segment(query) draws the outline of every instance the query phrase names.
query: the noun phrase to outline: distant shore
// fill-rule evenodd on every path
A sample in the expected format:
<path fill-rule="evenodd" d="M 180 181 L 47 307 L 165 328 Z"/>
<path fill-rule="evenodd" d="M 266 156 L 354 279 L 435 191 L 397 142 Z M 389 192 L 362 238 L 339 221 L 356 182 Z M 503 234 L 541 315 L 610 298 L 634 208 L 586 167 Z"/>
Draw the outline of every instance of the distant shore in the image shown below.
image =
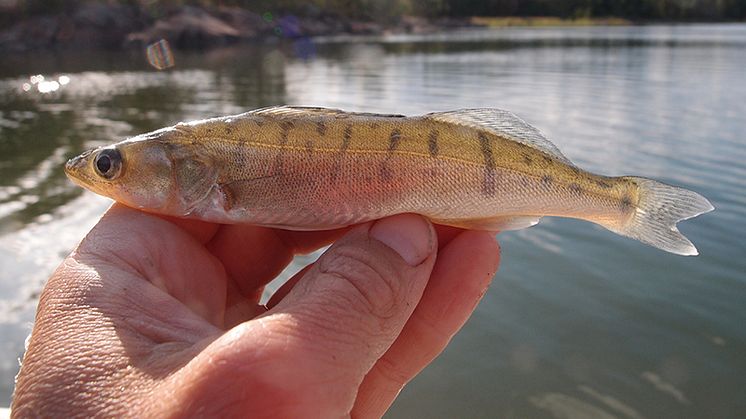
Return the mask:
<path fill-rule="evenodd" d="M 391 27 L 372 22 L 346 20 L 330 15 L 318 15 L 311 17 L 302 17 L 289 14 L 277 15 L 267 12 L 260 14 L 242 8 L 218 6 L 207 8 L 183 5 L 155 14 L 141 6 L 113 3 L 86 3 L 74 10 L 62 13 L 25 16 L 4 20 L 11 21 L 0 30 L 0 51 L 11 52 L 22 52 L 55 49 L 115 49 L 140 48 L 165 38 L 173 47 L 183 49 L 206 48 L 231 44 L 272 39 L 345 34 L 374 34 L 392 30 L 406 32 L 429 31 L 434 25 L 424 19 L 404 18 Z M 469 24 L 465 21 L 456 24 Z"/>
<path fill-rule="evenodd" d="M 217 6 L 212 7 L 178 6 L 156 16 L 141 6 L 115 3 L 85 3 L 73 11 L 48 15 L 23 16 L 10 21 L 0 32 L 0 52 L 30 52 L 47 50 L 114 49 L 142 48 L 164 39 L 175 49 L 201 49 L 246 42 L 257 42 L 318 36 L 351 35 L 380 35 L 392 33 L 432 33 L 450 29 L 471 27 L 564 26 L 631 25 L 636 22 L 620 18 L 589 18 L 565 19 L 554 17 L 478 17 L 426 19 L 422 17 L 404 16 L 386 23 L 350 19 L 330 14 L 318 13 L 312 16 L 299 16 L 291 14 L 274 15 L 270 12 L 258 13 L 239 7 Z"/>
<path fill-rule="evenodd" d="M 635 22 L 627 19 L 615 17 L 599 18 L 589 18 L 567 19 L 555 17 L 485 17 L 478 16 L 470 18 L 470 23 L 475 26 L 494 27 L 510 27 L 519 26 L 542 27 L 557 26 L 561 27 L 574 26 L 622 26 L 635 24 Z"/>

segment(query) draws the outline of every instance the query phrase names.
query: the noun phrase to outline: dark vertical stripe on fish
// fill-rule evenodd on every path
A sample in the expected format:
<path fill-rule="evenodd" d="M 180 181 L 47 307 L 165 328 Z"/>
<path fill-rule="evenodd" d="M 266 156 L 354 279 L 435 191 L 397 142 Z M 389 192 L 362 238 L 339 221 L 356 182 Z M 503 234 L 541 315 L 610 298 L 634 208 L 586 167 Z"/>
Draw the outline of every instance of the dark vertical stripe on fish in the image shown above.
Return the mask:
<path fill-rule="evenodd" d="M 612 185 L 604 180 L 598 179 L 594 181 L 598 186 L 604 189 L 608 189 L 611 188 Z"/>
<path fill-rule="evenodd" d="M 621 210 L 626 213 L 628 211 L 632 208 L 632 199 L 627 195 L 626 195 L 621 199 L 620 204 Z"/>
<path fill-rule="evenodd" d="M 325 123 L 322 121 L 318 121 L 316 124 L 316 129 L 318 134 L 323 137 L 324 136 L 326 135 L 327 128 Z"/>
<path fill-rule="evenodd" d="M 294 128 L 294 124 L 289 121 L 284 121 L 280 123 L 280 132 L 279 145 L 278 152 L 274 164 L 274 174 L 282 174 L 284 163 L 285 146 L 287 145 L 288 139 L 289 131 Z"/>
<path fill-rule="evenodd" d="M 387 151 L 387 155 L 381 164 L 380 176 L 381 180 L 386 181 L 390 181 L 392 177 L 391 171 L 389 167 L 389 162 L 394 152 L 398 148 L 401 138 L 401 131 L 396 128 L 391 131 L 389 138 L 389 146 Z"/>
<path fill-rule="evenodd" d="M 348 147 L 349 147 L 352 136 L 352 127 L 351 125 L 347 125 L 344 129 L 343 136 L 343 142 L 341 147 L 340 150 L 343 154 L 347 152 Z"/>
<path fill-rule="evenodd" d="M 486 196 L 494 196 L 496 191 L 496 177 L 497 175 L 494 157 L 491 145 L 488 137 L 484 134 L 480 132 L 479 136 L 480 148 L 484 158 L 484 165 L 483 194 Z"/>
<path fill-rule="evenodd" d="M 432 157 L 437 157 L 439 150 L 438 139 L 439 141 L 439 130 L 431 130 L 428 137 L 428 146 L 429 152 Z"/>
<path fill-rule="evenodd" d="M 401 137 L 401 131 L 398 129 L 393 129 L 390 134 L 388 152 L 390 153 L 396 150 L 398 147 Z"/>
<path fill-rule="evenodd" d="M 343 131 L 342 142 L 340 147 L 338 156 L 334 164 L 332 171 L 332 181 L 338 181 L 342 167 L 343 160 L 348 149 L 352 138 L 352 125 L 346 125 Z"/>

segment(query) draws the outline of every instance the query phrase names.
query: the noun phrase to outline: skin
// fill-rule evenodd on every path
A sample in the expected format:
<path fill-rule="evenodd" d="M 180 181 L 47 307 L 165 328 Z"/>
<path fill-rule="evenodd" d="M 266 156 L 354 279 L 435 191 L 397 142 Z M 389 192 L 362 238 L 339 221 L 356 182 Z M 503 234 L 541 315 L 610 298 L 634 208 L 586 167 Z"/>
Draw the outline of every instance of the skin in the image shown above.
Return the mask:
<path fill-rule="evenodd" d="M 430 363 L 442 350 L 470 316 L 498 268 L 499 248 L 492 233 L 436 227 L 418 215 L 400 215 L 342 230 L 318 232 L 292 232 L 245 225 L 220 225 L 151 215 L 115 204 L 51 277 L 41 297 L 34 329 L 17 381 L 12 410 L 14 417 L 125 416 L 148 417 L 206 416 L 229 417 L 381 417 L 405 384 Z M 302 271 L 273 295 L 266 308 L 257 303 L 264 286 L 289 264 L 294 254 L 305 253 L 334 242 L 319 260 Z"/>

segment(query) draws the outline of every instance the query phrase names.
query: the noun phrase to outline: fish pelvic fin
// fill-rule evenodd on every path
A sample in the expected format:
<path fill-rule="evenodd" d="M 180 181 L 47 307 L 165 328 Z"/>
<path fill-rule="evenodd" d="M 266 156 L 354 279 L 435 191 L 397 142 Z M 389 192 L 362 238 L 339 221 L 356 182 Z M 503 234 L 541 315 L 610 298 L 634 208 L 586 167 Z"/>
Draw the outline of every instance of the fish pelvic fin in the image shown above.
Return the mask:
<path fill-rule="evenodd" d="M 649 179 L 637 177 L 626 177 L 639 186 L 639 201 L 630 219 L 623 226 L 603 226 L 612 231 L 669 252 L 680 255 L 692 256 L 699 255 L 696 247 L 683 235 L 679 231 L 675 225 L 679 222 L 711 211 L 715 208 L 706 198 L 692 191 L 672 186 Z"/>

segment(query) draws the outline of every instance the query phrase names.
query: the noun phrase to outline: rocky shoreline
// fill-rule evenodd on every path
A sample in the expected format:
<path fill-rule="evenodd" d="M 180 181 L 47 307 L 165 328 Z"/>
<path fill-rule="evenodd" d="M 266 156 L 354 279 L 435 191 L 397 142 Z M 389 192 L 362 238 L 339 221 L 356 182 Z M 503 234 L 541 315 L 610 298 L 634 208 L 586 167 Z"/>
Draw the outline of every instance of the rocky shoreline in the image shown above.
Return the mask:
<path fill-rule="evenodd" d="M 155 16 L 138 6 L 115 4 L 89 3 L 83 5 L 73 12 L 55 15 L 42 15 L 25 18 L 9 25 L 0 31 L 0 52 L 29 52 L 51 49 L 114 49 L 141 48 L 162 39 L 166 40 L 175 48 L 183 49 L 206 48 L 238 43 L 286 38 L 294 39 L 303 37 L 346 34 L 425 33 L 448 27 L 473 26 L 469 19 L 451 19 L 434 22 L 423 18 L 406 16 L 389 25 L 366 21 L 357 21 L 319 13 L 307 16 L 277 15 L 267 12 L 260 14 L 242 8 L 221 6 L 212 8 L 181 6 Z"/>

